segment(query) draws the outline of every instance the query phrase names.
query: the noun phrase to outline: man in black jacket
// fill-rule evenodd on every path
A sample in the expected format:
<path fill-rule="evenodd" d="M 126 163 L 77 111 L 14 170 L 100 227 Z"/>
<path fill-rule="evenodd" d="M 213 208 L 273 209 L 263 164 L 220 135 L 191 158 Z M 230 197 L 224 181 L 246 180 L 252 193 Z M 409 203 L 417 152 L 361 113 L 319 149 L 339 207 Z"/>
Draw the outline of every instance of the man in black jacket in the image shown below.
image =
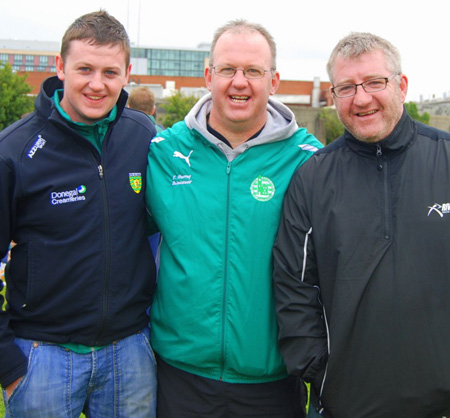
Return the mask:
<path fill-rule="evenodd" d="M 146 215 L 144 196 L 148 146 L 156 131 L 148 116 L 126 107 L 127 95 L 123 89 L 127 83 L 131 68 L 129 39 L 123 26 L 104 10 L 79 17 L 67 30 L 62 40 L 61 53 L 56 60 L 57 76 L 46 79 L 37 98 L 35 112 L 5 129 L 0 135 L 0 257 L 7 252 L 10 242 L 15 243 L 6 271 L 8 309 L 0 314 L 0 378 L 8 417 L 78 417 L 83 410 L 90 417 L 155 417 L 156 391 L 155 360 L 149 343 L 148 310 L 154 288 L 155 268 L 146 233 Z"/>
<path fill-rule="evenodd" d="M 332 85 L 331 90 L 339 117 L 346 129 L 344 135 L 312 156 L 296 173 L 285 198 L 283 214 L 274 250 L 274 281 L 278 320 L 280 349 L 289 371 L 312 383 L 310 415 L 337 418 L 440 418 L 450 413 L 450 323 L 450 239 L 450 190 L 448 183 L 450 168 L 450 134 L 421 124 L 411 119 L 404 108 L 408 79 L 402 72 L 398 51 L 386 40 L 368 33 L 353 33 L 340 41 L 332 53 L 327 68 Z"/>

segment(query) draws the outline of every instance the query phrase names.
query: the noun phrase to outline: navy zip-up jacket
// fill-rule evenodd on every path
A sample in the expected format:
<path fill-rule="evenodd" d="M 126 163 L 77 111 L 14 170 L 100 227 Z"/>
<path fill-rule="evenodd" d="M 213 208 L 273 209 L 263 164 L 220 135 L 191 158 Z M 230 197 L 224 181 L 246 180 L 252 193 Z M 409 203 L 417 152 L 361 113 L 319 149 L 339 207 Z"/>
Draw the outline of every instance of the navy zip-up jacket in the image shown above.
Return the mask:
<path fill-rule="evenodd" d="M 123 91 L 117 104 L 117 119 L 110 125 L 104 141 L 101 156 L 90 142 L 71 128 L 58 112 L 52 99 L 55 90 L 64 88 L 56 76 L 45 80 L 36 101 L 36 111 L 4 130 L 0 135 L 0 255 L 6 254 L 10 241 L 16 242 L 6 273 L 8 307 L 0 316 L 0 384 L 5 387 L 27 372 L 26 359 L 14 343 L 15 337 L 58 343 L 75 343 L 90 346 L 103 346 L 138 331 L 148 324 L 147 309 L 150 305 L 155 283 L 155 268 L 146 233 L 146 215 L 144 198 L 146 165 L 149 144 L 156 131 L 146 114 L 126 108 L 127 93 Z"/>

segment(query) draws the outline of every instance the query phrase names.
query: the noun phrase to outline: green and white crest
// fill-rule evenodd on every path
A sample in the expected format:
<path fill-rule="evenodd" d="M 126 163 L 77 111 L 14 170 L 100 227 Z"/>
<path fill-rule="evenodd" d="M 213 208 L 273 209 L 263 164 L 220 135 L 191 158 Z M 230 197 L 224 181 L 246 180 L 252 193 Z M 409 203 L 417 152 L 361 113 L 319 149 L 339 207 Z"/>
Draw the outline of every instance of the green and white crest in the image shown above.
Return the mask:
<path fill-rule="evenodd" d="M 275 192 L 275 186 L 273 182 L 267 177 L 259 176 L 251 183 L 250 190 L 252 195 L 256 200 L 264 202 L 270 200 L 274 196 Z"/>

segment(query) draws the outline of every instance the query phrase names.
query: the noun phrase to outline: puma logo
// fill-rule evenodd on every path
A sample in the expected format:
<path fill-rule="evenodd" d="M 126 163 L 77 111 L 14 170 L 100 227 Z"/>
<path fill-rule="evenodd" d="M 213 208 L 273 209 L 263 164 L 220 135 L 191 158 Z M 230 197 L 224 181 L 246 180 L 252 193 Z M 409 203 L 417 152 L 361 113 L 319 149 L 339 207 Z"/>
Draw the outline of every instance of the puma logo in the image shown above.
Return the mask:
<path fill-rule="evenodd" d="M 173 157 L 180 158 L 185 160 L 189 167 L 191 167 L 190 160 L 189 160 L 191 155 L 193 151 L 192 149 L 188 155 L 189 156 L 186 156 L 180 153 L 179 151 L 175 151 L 173 155 Z"/>

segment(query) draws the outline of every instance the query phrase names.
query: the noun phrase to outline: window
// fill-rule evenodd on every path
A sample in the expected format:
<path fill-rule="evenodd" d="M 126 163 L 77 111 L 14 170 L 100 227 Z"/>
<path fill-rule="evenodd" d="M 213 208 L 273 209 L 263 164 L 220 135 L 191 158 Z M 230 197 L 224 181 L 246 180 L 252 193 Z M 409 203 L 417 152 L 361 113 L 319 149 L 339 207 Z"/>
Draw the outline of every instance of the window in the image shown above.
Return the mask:
<path fill-rule="evenodd" d="M 204 73 L 204 61 L 209 55 L 209 51 L 189 51 L 173 49 L 131 48 L 131 58 L 147 58 L 147 74 L 152 75 L 177 76 L 199 77 L 203 77 Z"/>

